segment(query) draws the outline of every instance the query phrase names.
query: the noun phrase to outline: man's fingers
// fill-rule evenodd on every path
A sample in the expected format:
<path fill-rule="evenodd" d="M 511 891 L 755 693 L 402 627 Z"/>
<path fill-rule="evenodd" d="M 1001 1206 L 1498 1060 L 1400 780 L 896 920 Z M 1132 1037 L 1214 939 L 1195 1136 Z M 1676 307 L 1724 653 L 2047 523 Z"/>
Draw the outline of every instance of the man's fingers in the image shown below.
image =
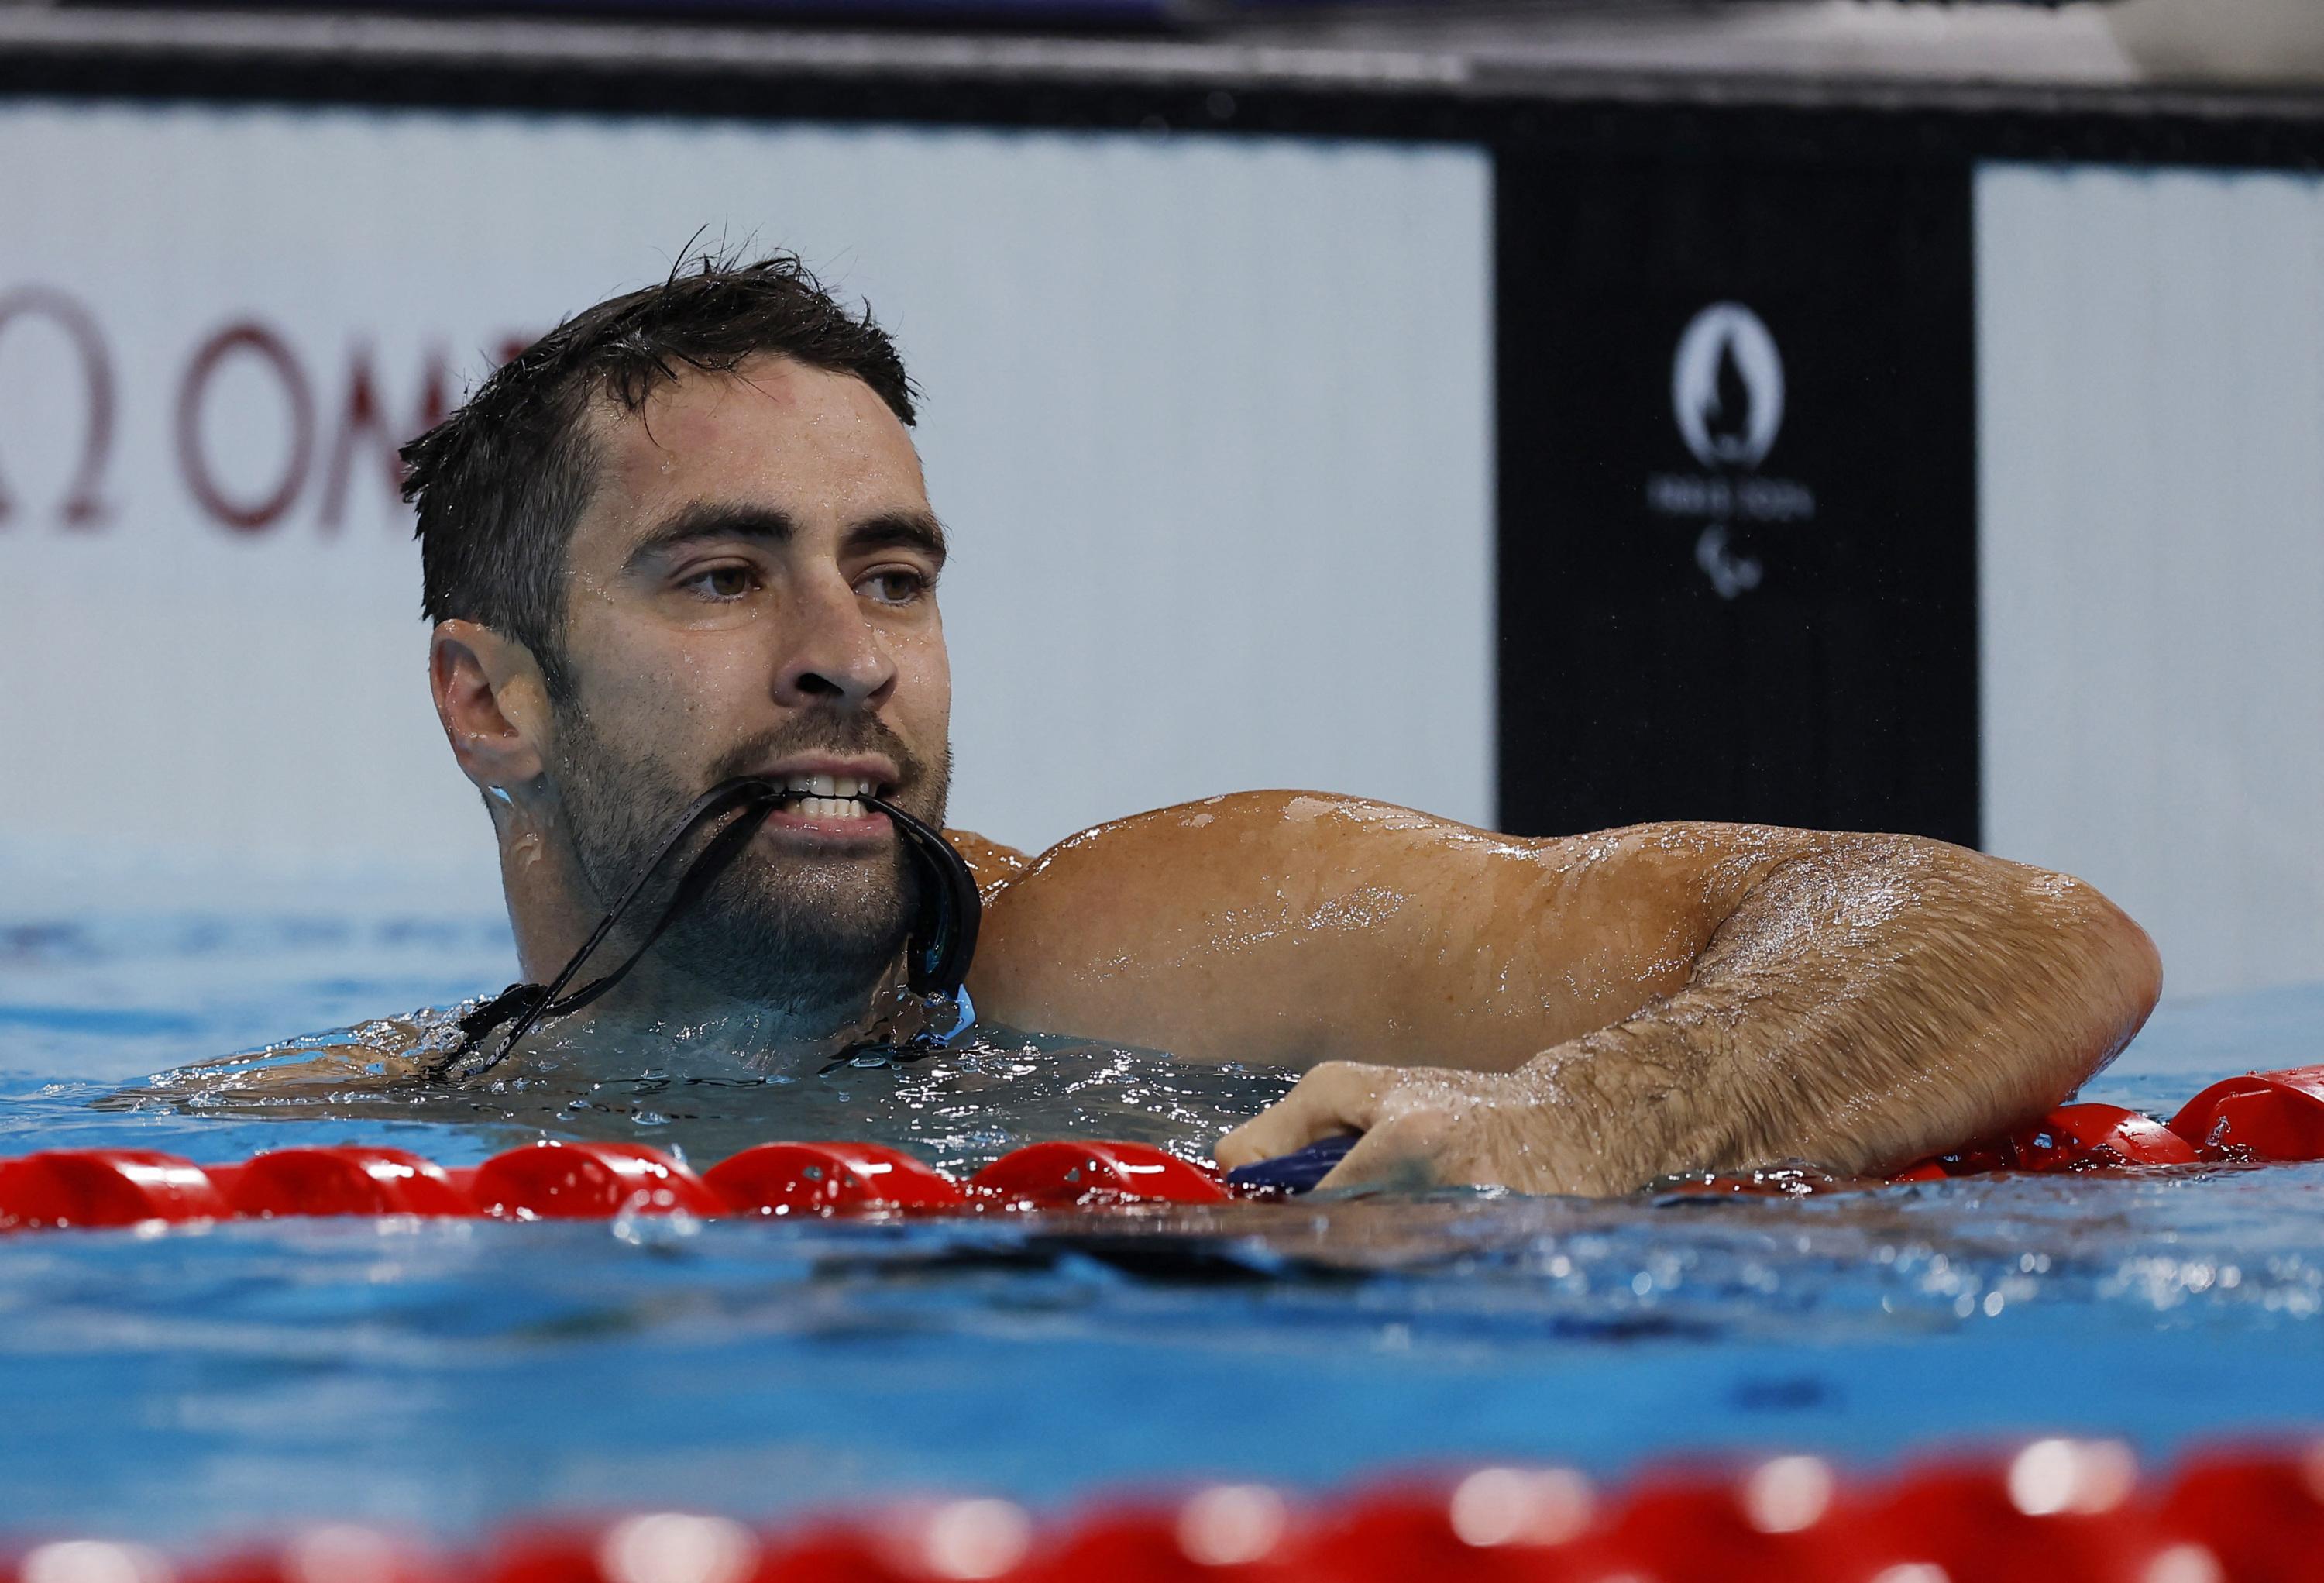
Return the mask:
<path fill-rule="evenodd" d="M 1419 1110 L 1400 1115 L 1376 1126 L 1317 1184 L 1317 1190 L 1370 1188 L 1416 1190 L 1447 1185 L 1465 1185 L 1465 1173 L 1448 1153 L 1448 1117 L 1439 1111 Z"/>
<path fill-rule="evenodd" d="M 1229 1170 L 1296 1152 L 1320 1139 L 1341 1134 L 1367 1131 L 1375 1120 L 1380 1092 L 1395 1074 L 1392 1069 L 1346 1062 L 1326 1062 L 1308 1071 L 1282 1100 L 1225 1135 L 1213 1152 L 1219 1165 Z"/>

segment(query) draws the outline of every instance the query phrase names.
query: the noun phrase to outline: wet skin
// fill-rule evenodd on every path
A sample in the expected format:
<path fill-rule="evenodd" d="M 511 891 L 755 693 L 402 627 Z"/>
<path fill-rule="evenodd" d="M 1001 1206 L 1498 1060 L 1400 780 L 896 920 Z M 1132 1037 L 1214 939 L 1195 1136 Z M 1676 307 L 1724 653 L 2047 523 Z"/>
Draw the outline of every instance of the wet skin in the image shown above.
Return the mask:
<path fill-rule="evenodd" d="M 1511 838 L 1400 809 L 1321 792 L 1248 791 L 1086 830 L 1035 858 L 955 832 L 986 886 L 987 921 L 970 988 L 984 1014 L 1002 1023 L 1211 1058 L 1285 1061 L 1308 1069 L 1289 1097 L 1220 1143 L 1220 1162 L 1236 1165 L 1346 1130 L 1367 1134 L 1326 1184 L 1471 1182 L 1542 1191 L 1620 1192 L 1666 1171 L 1804 1159 L 1848 1173 L 1896 1165 L 2054 1105 L 2129 1041 L 2159 993 L 2160 966 L 2144 933 L 2094 891 L 2072 880 L 1922 839 L 1692 823 L 1539 840 Z M 698 791 L 746 744 L 857 715 L 871 716 L 918 764 L 944 764 L 951 685 L 935 589 L 942 548 L 909 433 L 861 382 L 766 357 L 734 376 L 687 374 L 632 415 L 608 405 L 594 419 L 600 477 L 569 546 L 567 659 L 596 734 Z M 559 716 L 532 654 L 493 629 L 455 620 L 437 629 L 430 683 L 455 756 L 493 802 L 511 914 L 528 975 L 551 973 L 596 917 L 558 778 Z M 894 884 L 893 834 L 881 817 L 785 813 L 759 838 L 764 858 L 831 906 L 876 909 Z M 722 1015 L 721 990 L 655 954 L 601 1014 L 616 1020 Z M 873 986 L 853 983 L 786 1012 L 805 1036 L 859 1011 Z M 899 773 L 880 754 L 847 753 L 746 765 L 757 772 Z M 907 806 L 935 806 L 934 772 L 893 790 Z"/>

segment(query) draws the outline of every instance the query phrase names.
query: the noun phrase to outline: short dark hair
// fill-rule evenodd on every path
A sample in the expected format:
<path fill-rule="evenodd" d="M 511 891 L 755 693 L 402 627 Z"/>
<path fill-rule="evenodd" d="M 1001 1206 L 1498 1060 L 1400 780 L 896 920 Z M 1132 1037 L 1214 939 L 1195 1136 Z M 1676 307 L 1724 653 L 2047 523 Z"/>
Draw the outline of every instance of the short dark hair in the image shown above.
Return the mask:
<path fill-rule="evenodd" d="M 451 416 L 401 449 L 404 498 L 416 507 L 426 618 L 475 620 L 522 642 L 540 662 L 553 695 L 569 699 L 572 680 L 564 663 L 563 564 L 570 533 L 595 486 L 596 457 L 586 421 L 592 402 L 608 398 L 632 413 L 682 369 L 731 373 L 750 356 L 772 353 L 863 381 L 907 426 L 915 422 L 915 392 L 892 340 L 865 310 L 854 314 L 833 298 L 796 255 L 780 253 L 747 264 L 706 255 L 689 267 L 684 259 L 663 283 L 609 299 L 567 319 L 489 376 Z"/>

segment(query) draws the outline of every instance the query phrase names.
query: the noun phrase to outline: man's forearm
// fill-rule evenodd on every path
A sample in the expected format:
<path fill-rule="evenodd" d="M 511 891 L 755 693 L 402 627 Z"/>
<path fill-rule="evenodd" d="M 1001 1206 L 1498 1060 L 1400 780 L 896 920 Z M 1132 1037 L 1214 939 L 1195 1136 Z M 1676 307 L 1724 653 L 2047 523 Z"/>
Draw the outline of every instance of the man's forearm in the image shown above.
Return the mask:
<path fill-rule="evenodd" d="M 1522 1073 L 1573 1131 L 1598 1134 L 1564 1168 L 1582 1190 L 1624 1190 L 1665 1171 L 1804 1160 L 1848 1172 L 1886 1169 L 1999 1129 L 2061 1101 L 2135 1034 L 2159 993 L 2160 966 L 2143 931 L 2087 884 L 1939 844 L 1891 837 L 1838 837 L 1761 875 L 1714 936 L 1683 988 L 1616 1025 L 1543 1053 Z"/>

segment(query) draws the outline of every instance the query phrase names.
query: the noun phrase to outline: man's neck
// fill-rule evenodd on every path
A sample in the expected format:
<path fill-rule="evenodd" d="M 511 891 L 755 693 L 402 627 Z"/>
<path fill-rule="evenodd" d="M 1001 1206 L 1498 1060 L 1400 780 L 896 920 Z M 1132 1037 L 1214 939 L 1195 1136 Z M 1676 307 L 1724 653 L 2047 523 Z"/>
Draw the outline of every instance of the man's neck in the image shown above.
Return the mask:
<path fill-rule="evenodd" d="M 825 1060 L 883 1033 L 900 1018 L 914 1023 L 923 1014 L 901 988 L 901 968 L 812 1004 L 742 994 L 690 971 L 666 942 L 648 951 L 603 999 L 561 1021 L 550 1037 L 567 1045 L 628 1053 L 692 1048 L 761 1072 Z M 560 972 L 601 921 L 602 912 L 571 854 L 530 821 L 503 819 L 499 851 L 505 897 L 525 981 L 547 985 Z M 614 969 L 637 946 L 637 935 L 618 929 L 584 965 L 567 994 Z"/>

